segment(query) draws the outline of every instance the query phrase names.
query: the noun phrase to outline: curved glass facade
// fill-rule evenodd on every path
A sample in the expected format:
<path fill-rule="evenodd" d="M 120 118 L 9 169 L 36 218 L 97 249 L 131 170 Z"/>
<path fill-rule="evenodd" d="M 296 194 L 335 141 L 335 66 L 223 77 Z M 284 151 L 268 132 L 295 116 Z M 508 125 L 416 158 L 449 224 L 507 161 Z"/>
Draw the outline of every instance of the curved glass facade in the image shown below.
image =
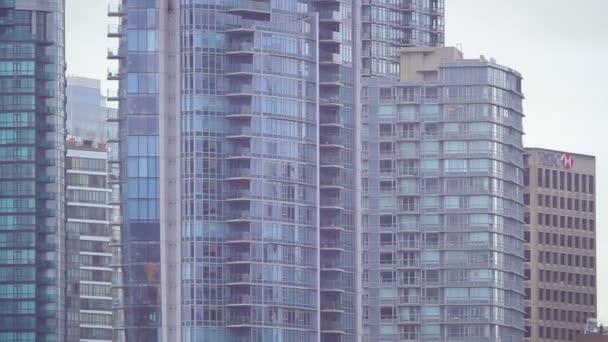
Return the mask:
<path fill-rule="evenodd" d="M 0 341 L 59 341 L 65 338 L 63 303 L 64 299 L 65 255 L 60 252 L 63 247 L 63 199 L 65 195 L 63 175 L 65 149 L 64 78 L 64 14 L 63 1 L 48 1 L 44 3 L 0 0 L 0 303 Z"/>
<path fill-rule="evenodd" d="M 364 132 L 368 142 L 364 147 L 363 205 L 364 283 L 364 340 L 371 341 L 434 340 L 439 341 L 521 341 L 523 337 L 523 189 L 522 100 L 520 74 L 488 62 L 465 60 L 439 66 L 438 81 L 416 82 L 371 81 L 364 86 Z"/>

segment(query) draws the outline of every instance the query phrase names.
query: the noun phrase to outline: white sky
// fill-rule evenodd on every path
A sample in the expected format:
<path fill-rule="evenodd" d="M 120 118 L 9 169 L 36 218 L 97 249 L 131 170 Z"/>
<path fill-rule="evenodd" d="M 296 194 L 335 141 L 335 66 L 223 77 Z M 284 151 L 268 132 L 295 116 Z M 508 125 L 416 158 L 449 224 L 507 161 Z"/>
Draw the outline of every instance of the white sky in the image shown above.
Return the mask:
<path fill-rule="evenodd" d="M 605 201 L 608 190 L 608 180 L 602 176 L 608 173 L 608 69 L 608 20 L 604 17 L 608 10 L 608 0 L 580 0 L 575 2 L 564 0 L 446 0 L 446 45 L 462 44 L 465 56 L 476 57 L 482 54 L 521 72 L 524 76 L 526 145 L 595 155 L 597 159 L 598 213 L 598 304 L 601 322 L 608 323 L 608 295 L 600 290 L 608 284 L 608 249 L 604 250 L 608 241 L 608 233 L 603 229 L 607 214 Z M 106 39 L 107 27 L 111 20 L 106 17 L 108 0 L 66 0 L 66 37 L 68 74 L 104 79 L 108 63 L 105 58 L 107 47 L 117 39 Z M 112 86 L 110 82 L 103 81 L 102 87 Z"/>

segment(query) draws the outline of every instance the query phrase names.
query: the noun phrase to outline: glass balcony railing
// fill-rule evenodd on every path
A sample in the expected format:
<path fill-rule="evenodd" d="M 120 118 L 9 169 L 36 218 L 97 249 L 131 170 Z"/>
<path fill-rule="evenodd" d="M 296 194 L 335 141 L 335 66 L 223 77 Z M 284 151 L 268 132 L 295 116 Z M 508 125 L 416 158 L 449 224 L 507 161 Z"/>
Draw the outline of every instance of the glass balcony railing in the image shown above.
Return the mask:
<path fill-rule="evenodd" d="M 121 16 L 125 14 L 125 12 L 123 7 L 121 3 L 111 3 L 109 4 L 108 5 L 108 9 L 107 14 L 108 12 L 108 16 Z"/>
<path fill-rule="evenodd" d="M 243 11 L 264 12 L 270 12 L 271 8 L 271 1 L 255 0 L 230 0 L 231 9 L 228 11 L 239 11 L 239 12 Z"/>
<path fill-rule="evenodd" d="M 233 63 L 228 65 L 225 69 L 226 73 L 252 73 L 254 70 L 253 64 L 249 63 Z"/>
<path fill-rule="evenodd" d="M 341 20 L 340 13 L 339 11 L 328 10 L 324 10 L 319 13 L 319 19 L 322 21 L 333 21 L 337 22 Z"/>
<path fill-rule="evenodd" d="M 253 52 L 254 50 L 254 46 L 253 42 L 232 42 L 231 44 L 230 42 L 226 48 L 227 53 L 228 52 Z"/>
<path fill-rule="evenodd" d="M 118 24 L 109 24 L 108 27 L 107 36 L 110 37 L 119 37 L 124 35 L 125 34 L 125 30 L 124 30 L 122 25 Z"/>

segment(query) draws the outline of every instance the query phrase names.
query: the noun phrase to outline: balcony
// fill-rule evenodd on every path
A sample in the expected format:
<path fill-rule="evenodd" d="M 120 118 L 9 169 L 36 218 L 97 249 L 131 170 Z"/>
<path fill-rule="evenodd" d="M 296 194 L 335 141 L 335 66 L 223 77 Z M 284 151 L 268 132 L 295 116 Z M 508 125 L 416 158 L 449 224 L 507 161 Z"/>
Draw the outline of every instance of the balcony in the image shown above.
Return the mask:
<path fill-rule="evenodd" d="M 109 101 L 120 101 L 124 99 L 124 95 L 118 90 L 120 89 L 108 89 L 106 95 L 106 99 Z"/>
<path fill-rule="evenodd" d="M 226 263 L 228 264 L 241 263 L 249 263 L 256 260 L 254 260 L 249 252 L 233 252 L 229 254 L 229 255 L 226 259 Z"/>
<path fill-rule="evenodd" d="M 247 243 L 251 243 L 252 241 L 252 237 L 250 232 L 248 231 L 235 231 L 237 232 L 233 232 L 229 233 L 226 239 L 226 243 L 242 243 L 240 244 Z"/>
<path fill-rule="evenodd" d="M 107 16 L 111 17 L 121 17 L 125 15 L 126 13 L 122 4 L 120 3 L 111 3 L 113 4 L 108 4 Z"/>
<path fill-rule="evenodd" d="M 226 96 L 235 97 L 248 97 L 253 96 L 253 88 L 251 84 L 233 84 L 226 92 Z"/>
<path fill-rule="evenodd" d="M 336 111 L 329 113 L 325 113 L 320 116 L 320 125 L 323 126 L 344 127 L 346 123 L 340 112 L 339 107 Z"/>
<path fill-rule="evenodd" d="M 228 284 L 230 285 L 230 283 L 235 284 L 248 284 L 252 283 L 252 276 L 248 273 L 234 273 L 236 274 L 231 274 L 228 280 Z M 260 280 L 261 282 L 261 279 L 257 279 Z M 236 266 L 239 267 L 241 266 Z"/>
<path fill-rule="evenodd" d="M 226 301 L 227 305 L 233 306 L 240 305 L 250 305 L 254 302 L 252 296 L 249 294 L 232 294 Z M 259 302 L 259 299 L 258 301 L 255 302 Z"/>
<path fill-rule="evenodd" d="M 251 200 L 251 191 L 248 189 L 234 189 L 230 191 L 229 191 L 226 196 L 227 196 L 226 200 L 229 201 L 244 201 Z"/>
<path fill-rule="evenodd" d="M 253 54 L 254 52 L 254 46 L 253 42 L 244 41 L 244 42 L 230 42 L 226 48 L 226 54 Z"/>
<path fill-rule="evenodd" d="M 320 204 L 323 210 L 324 209 L 336 209 L 341 210 L 345 209 L 346 205 L 343 202 L 345 201 L 339 196 L 335 197 L 331 196 L 322 196 L 321 199 Z"/>
<path fill-rule="evenodd" d="M 331 72 L 333 73 L 321 73 L 319 79 L 320 82 L 322 86 L 325 85 L 325 86 L 332 85 L 341 85 L 345 83 L 342 79 L 340 74 L 339 73 L 335 73 Z"/>
<path fill-rule="evenodd" d="M 120 117 L 119 113 L 117 109 L 110 108 L 107 112 L 108 113 L 107 117 L 107 121 L 110 122 L 118 122 L 120 121 Z"/>
<path fill-rule="evenodd" d="M 233 118 L 238 119 L 249 118 L 254 115 L 255 115 L 252 110 L 252 107 L 249 105 L 234 105 L 233 107 L 232 105 L 226 114 L 227 119 L 228 118 Z"/>
<path fill-rule="evenodd" d="M 320 184 L 321 187 L 326 188 L 343 188 L 344 186 L 344 180 L 339 177 L 332 177 L 324 175 L 321 175 Z"/>
<path fill-rule="evenodd" d="M 340 54 L 338 53 L 333 53 L 329 52 L 331 53 L 320 53 L 319 56 L 319 60 L 321 64 L 333 64 L 338 65 L 342 63 Z"/>
<path fill-rule="evenodd" d="M 230 210 L 226 213 L 226 217 L 227 221 L 231 222 L 242 221 L 251 221 L 252 219 L 250 215 L 250 211 L 247 209 L 243 209 L 239 210 Z"/>
<path fill-rule="evenodd" d="M 107 38 L 119 38 L 125 35 L 126 34 L 124 29 L 122 25 L 118 24 L 112 24 L 108 26 Z"/>
<path fill-rule="evenodd" d="M 119 59 L 123 59 L 126 57 L 120 53 L 120 49 L 116 48 L 108 48 L 107 53 L 107 59 L 112 60 Z"/>
<path fill-rule="evenodd" d="M 345 312 L 343 305 L 342 305 L 336 301 L 330 300 L 323 300 L 322 298 L 320 308 L 321 306 L 321 311 L 328 312 L 334 312 L 341 313 Z"/>
<path fill-rule="evenodd" d="M 342 106 L 341 100 L 339 95 L 327 94 L 321 94 L 320 99 L 320 106 L 325 106 L 325 107 L 329 106 L 336 107 Z"/>
<path fill-rule="evenodd" d="M 320 137 L 320 144 L 323 146 L 341 147 L 348 146 L 352 145 L 353 142 L 348 140 L 346 136 L 338 134 L 325 134 Z"/>
<path fill-rule="evenodd" d="M 252 176 L 251 170 L 248 168 L 230 168 L 228 171 L 227 180 L 230 180 L 230 178 L 237 179 L 248 178 Z"/>
<path fill-rule="evenodd" d="M 341 272 L 345 272 L 344 268 L 340 265 L 338 261 L 336 260 L 328 259 L 330 260 L 322 260 L 321 263 L 321 271 L 330 271 Z"/>
<path fill-rule="evenodd" d="M 124 72 L 123 72 L 119 69 L 108 69 L 107 72 L 107 79 L 110 80 L 119 80 L 124 78 L 125 76 Z"/>
<path fill-rule="evenodd" d="M 338 219 L 322 219 L 320 224 L 320 228 L 325 230 L 344 231 L 345 231 L 347 227 L 350 228 L 350 225 Z"/>
<path fill-rule="evenodd" d="M 322 239 L 320 244 L 322 250 L 327 250 L 331 251 L 334 250 L 338 251 L 342 251 L 349 247 L 351 247 L 345 242 L 338 239 Z"/>
<path fill-rule="evenodd" d="M 339 323 L 341 322 L 325 320 L 321 320 L 321 332 L 324 333 L 344 333 L 343 328 L 343 324 Z"/>
<path fill-rule="evenodd" d="M 225 71 L 226 75 L 230 76 L 231 75 L 237 75 L 250 74 L 254 72 L 254 68 L 252 63 L 231 63 L 226 67 Z"/>
<path fill-rule="evenodd" d="M 341 22 L 341 18 L 340 13 L 339 11 L 325 10 L 327 11 L 321 11 L 319 14 L 319 21 L 322 23 L 326 22 L 331 23 L 337 23 Z"/>
<path fill-rule="evenodd" d="M 231 0 L 229 6 L 232 7 L 227 10 L 228 13 L 244 16 L 257 18 L 261 19 L 270 17 L 271 5 L 270 1 L 240 0 Z"/>
<path fill-rule="evenodd" d="M 321 167 L 343 168 L 345 168 L 345 165 L 347 162 L 346 158 L 339 154 L 330 154 L 324 153 L 326 154 L 322 154 L 320 159 L 321 163 Z"/>
<path fill-rule="evenodd" d="M 341 41 L 340 32 L 334 31 L 321 31 L 319 37 L 321 43 L 326 43 L 339 44 Z"/>
<path fill-rule="evenodd" d="M 247 147 L 241 147 L 240 148 L 236 148 L 232 151 L 233 152 L 225 157 L 228 159 L 248 159 L 252 158 L 252 156 L 251 149 Z"/>
<path fill-rule="evenodd" d="M 230 138 L 234 139 L 239 138 L 239 139 L 246 138 L 250 138 L 253 136 L 251 127 L 245 126 L 237 126 L 230 129 L 230 131 L 226 134 L 226 138 Z"/>

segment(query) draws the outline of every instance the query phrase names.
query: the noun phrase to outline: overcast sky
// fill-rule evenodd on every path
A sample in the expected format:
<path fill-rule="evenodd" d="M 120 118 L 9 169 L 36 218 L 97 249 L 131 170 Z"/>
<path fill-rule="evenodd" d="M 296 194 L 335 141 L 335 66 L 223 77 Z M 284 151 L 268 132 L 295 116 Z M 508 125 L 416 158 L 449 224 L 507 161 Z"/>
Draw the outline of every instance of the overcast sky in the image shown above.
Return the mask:
<path fill-rule="evenodd" d="M 446 0 L 446 45 L 461 45 L 466 57 L 476 57 L 482 54 L 521 72 L 524 78 L 525 106 L 525 145 L 532 147 L 541 147 L 594 155 L 597 157 L 598 213 L 598 289 L 608 286 L 608 245 L 608 235 L 604 229 L 607 216 L 606 200 L 608 189 L 608 150 L 608 20 L 604 17 L 608 11 L 608 0 L 580 0 L 575 2 L 562 0 Z M 66 0 L 66 36 L 68 74 L 104 79 L 108 63 L 105 59 L 108 44 L 113 41 L 106 38 L 107 24 L 107 0 Z M 608 324 L 608 294 L 600 290 L 598 294 L 601 321 Z"/>

